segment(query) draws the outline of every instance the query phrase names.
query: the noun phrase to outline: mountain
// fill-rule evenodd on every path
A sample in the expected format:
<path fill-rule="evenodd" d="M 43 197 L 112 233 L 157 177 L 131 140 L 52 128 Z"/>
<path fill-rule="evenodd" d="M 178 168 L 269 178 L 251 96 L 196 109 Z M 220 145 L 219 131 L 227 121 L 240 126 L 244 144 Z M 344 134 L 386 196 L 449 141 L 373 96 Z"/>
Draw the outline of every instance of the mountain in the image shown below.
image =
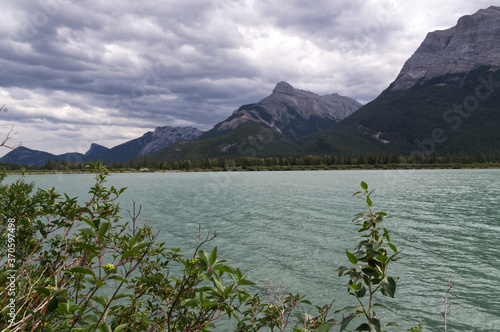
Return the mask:
<path fill-rule="evenodd" d="M 217 133 L 222 133 L 234 129 L 243 123 L 252 122 L 259 124 L 262 126 L 278 132 L 295 141 L 301 141 L 301 138 L 319 130 L 325 129 L 340 121 L 355 111 L 363 105 L 353 99 L 336 94 L 320 95 L 307 91 L 293 88 L 291 85 L 285 82 L 280 82 L 276 86 L 271 95 L 254 104 L 245 105 L 234 111 L 231 117 L 215 126 L 214 131 Z"/>
<path fill-rule="evenodd" d="M 332 126 L 357 110 L 362 105 L 354 99 L 336 94 L 320 95 L 307 91 L 294 88 L 286 82 L 279 82 L 269 96 L 256 103 L 244 105 L 234 111 L 230 117 L 214 126 L 214 128 L 192 141 L 179 143 L 173 145 L 150 157 L 162 160 L 193 159 L 198 159 L 206 157 L 232 157 L 245 155 L 258 156 L 272 156 L 297 154 L 299 150 L 299 145 L 305 141 L 306 136 Z"/>
<path fill-rule="evenodd" d="M 157 127 L 154 132 L 148 132 L 141 137 L 124 143 L 110 149 L 99 155 L 98 158 L 108 162 L 116 161 L 118 162 L 127 161 L 134 158 L 159 151 L 174 143 L 181 141 L 189 141 L 201 135 L 204 131 L 190 127 L 174 127 L 166 126 L 166 127 Z"/>
<path fill-rule="evenodd" d="M 412 56 L 407 60 L 395 81 L 390 87 L 392 91 L 408 89 L 417 84 L 423 84 L 433 78 L 451 74 L 467 73 L 481 66 L 500 67 L 500 40 L 499 36 L 500 28 L 500 7 L 491 6 L 487 9 L 483 9 L 474 14 L 461 17 L 458 21 L 456 26 L 446 30 L 440 30 L 428 33 L 424 41 Z"/>
<path fill-rule="evenodd" d="M 97 160 L 99 156 L 105 153 L 111 149 L 95 143 L 92 143 L 89 150 L 86 152 L 83 158 L 86 160 Z"/>
<path fill-rule="evenodd" d="M 85 154 L 77 153 L 68 153 L 57 155 L 24 147 L 19 147 L 0 158 L 0 163 L 22 164 L 31 166 L 36 165 L 40 166 L 45 164 L 49 160 L 55 160 L 66 161 L 67 163 L 82 162 L 86 162 L 92 160 L 103 160 L 108 162 L 119 161 L 125 161 L 147 154 L 156 152 L 178 141 L 191 140 L 204 133 L 197 129 L 190 127 L 183 128 L 166 126 L 156 128 L 154 132 L 148 132 L 141 137 L 124 143 L 110 149 L 95 143 L 92 143 L 89 150 Z"/>
<path fill-rule="evenodd" d="M 0 160 L 1 163 L 15 164 L 30 165 L 43 165 L 48 160 L 56 158 L 56 156 L 52 154 L 46 152 L 35 150 L 30 149 L 22 146 L 19 146 L 5 155 Z"/>
<path fill-rule="evenodd" d="M 335 126 L 317 134 L 302 147 L 302 153 L 335 153 L 354 154 L 368 152 L 394 152 L 408 155 L 457 154 L 463 155 L 490 154 L 500 153 L 500 71 L 500 7 L 490 7 L 459 19 L 456 26 L 449 29 L 429 33 L 418 49 L 406 62 L 394 82 L 374 100 L 367 104 Z"/>

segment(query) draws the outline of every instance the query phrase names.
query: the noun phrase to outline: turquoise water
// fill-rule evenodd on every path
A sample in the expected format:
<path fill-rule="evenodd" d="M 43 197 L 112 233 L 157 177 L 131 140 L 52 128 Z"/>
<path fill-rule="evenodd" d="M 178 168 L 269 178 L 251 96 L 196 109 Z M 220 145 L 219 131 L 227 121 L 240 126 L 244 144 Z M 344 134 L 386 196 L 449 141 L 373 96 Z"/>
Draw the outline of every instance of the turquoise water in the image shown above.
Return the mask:
<path fill-rule="evenodd" d="M 348 263 L 343 248 L 353 249 L 359 241 L 355 226 L 350 223 L 353 215 L 366 209 L 362 200 L 351 197 L 363 179 L 375 191 L 372 197 L 377 210 L 382 210 L 395 217 L 387 220 L 386 227 L 393 229 L 391 240 L 402 252 L 403 259 L 395 263 L 392 275 L 400 277 L 396 298 L 380 300 L 395 311 L 378 313 L 385 322 L 396 321 L 402 326 L 391 330 L 402 331 L 421 322 L 428 331 L 443 331 L 444 296 L 450 276 L 453 286 L 448 299 L 452 306 L 448 318 L 448 331 L 500 331 L 500 245 L 500 170 L 409 170 L 404 171 L 319 171 L 113 174 L 109 179 L 109 185 L 128 188 L 120 200 L 126 217 L 126 209 L 132 209 L 132 200 L 143 206 L 140 219 L 149 220 L 153 228 L 160 231 L 161 240 L 173 247 L 180 247 L 187 251 L 193 249 L 200 224 L 203 231 L 218 231 L 218 236 L 206 249 L 218 245 L 220 257 L 229 260 L 229 265 L 239 267 L 254 281 L 267 280 L 281 284 L 291 292 L 302 292 L 322 304 L 324 293 L 330 301 L 335 299 L 334 310 L 355 304 L 344 288 L 346 279 L 339 278 L 333 270 Z M 58 191 L 85 199 L 93 180 L 91 175 L 63 175 L 26 176 L 42 188 L 56 187 Z"/>

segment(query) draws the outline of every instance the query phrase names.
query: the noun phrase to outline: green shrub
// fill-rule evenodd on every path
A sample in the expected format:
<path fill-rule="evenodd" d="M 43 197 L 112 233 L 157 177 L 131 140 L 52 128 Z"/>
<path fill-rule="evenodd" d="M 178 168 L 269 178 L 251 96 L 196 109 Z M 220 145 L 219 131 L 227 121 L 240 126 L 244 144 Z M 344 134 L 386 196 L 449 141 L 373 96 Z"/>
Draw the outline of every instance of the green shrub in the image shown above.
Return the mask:
<path fill-rule="evenodd" d="M 354 197 L 361 194 L 368 207 L 368 212 L 358 213 L 352 221 L 359 227 L 358 233 L 364 234 L 354 253 L 346 251 L 347 258 L 354 267 L 349 268 L 345 266 L 338 268 L 339 276 L 347 275 L 349 279 L 347 287 L 350 294 L 355 297 L 359 305 L 341 309 L 352 312 L 343 322 L 341 326 L 341 332 L 354 318 L 362 316 L 366 317 L 366 322 L 357 327 L 356 331 L 373 331 L 380 332 L 386 327 L 399 325 L 393 322 L 382 327 L 380 318 L 373 309 L 377 307 L 384 308 L 382 304 L 374 303 L 376 294 L 380 293 L 385 296 L 395 297 L 397 278 L 392 277 L 387 274 L 390 263 L 396 261 L 398 253 L 397 248 L 391 243 L 389 235 L 390 231 L 380 226 L 383 220 L 389 217 L 385 212 L 373 212 L 373 203 L 370 197 L 372 192 L 368 192 L 368 186 L 365 182 L 361 182 L 362 191 L 355 192 Z"/>
<path fill-rule="evenodd" d="M 11 267 L 0 275 L 2 289 L 0 325 L 5 327 L 11 323 L 9 331 L 61 331 L 70 329 L 74 331 L 125 331 L 163 330 L 176 331 L 208 331 L 216 319 L 223 316 L 231 317 L 250 296 L 243 288 L 254 283 L 248 280 L 240 269 L 229 267 L 217 256 L 217 246 L 209 253 L 200 248 L 215 236 L 210 235 L 198 242 L 191 259 L 184 257 L 177 248 L 167 248 L 164 243 L 155 242 L 157 236 L 148 225 L 138 226 L 134 215 L 132 223 L 122 222 L 119 214 L 120 208 L 116 201 L 124 189 L 105 188 L 107 170 L 99 163 L 88 165 L 96 172 L 96 182 L 89 192 L 91 197 L 84 205 L 78 205 L 76 198 L 62 197 L 52 189 L 33 192 L 33 184 L 28 184 L 22 179 L 10 186 L 4 184 L 1 188 L 1 228 L 5 235 L 9 230 L 10 221 L 15 221 L 15 229 L 10 228 L 14 245 L 9 247 L 9 237 L 3 237 L 0 241 L 1 257 L 7 258 L 10 248 L 16 258 L 2 263 L 12 262 Z M 9 311 L 4 309 L 15 297 L 15 317 L 9 316 Z M 11 298 L 6 291 L 7 281 L 15 278 L 15 288 L 11 289 Z"/>

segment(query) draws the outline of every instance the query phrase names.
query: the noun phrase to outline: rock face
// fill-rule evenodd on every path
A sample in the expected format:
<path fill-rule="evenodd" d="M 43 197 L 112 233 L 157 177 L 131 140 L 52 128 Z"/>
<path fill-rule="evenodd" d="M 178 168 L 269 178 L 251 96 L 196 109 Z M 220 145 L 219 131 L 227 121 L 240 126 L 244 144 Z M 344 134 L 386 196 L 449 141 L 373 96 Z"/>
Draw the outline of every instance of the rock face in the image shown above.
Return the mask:
<path fill-rule="evenodd" d="M 405 90 L 419 83 L 425 82 L 434 77 L 450 74 L 467 72 L 481 66 L 500 66 L 500 7 L 493 6 L 483 9 L 474 14 L 461 17 L 456 26 L 446 30 L 440 30 L 428 33 L 424 41 L 410 59 L 408 59 L 394 83 L 391 84 L 390 89 L 395 90 Z"/>
<path fill-rule="evenodd" d="M 320 95 L 307 91 L 293 88 L 291 85 L 285 82 L 280 82 L 276 86 L 271 95 L 254 104 L 245 105 L 234 111 L 232 116 L 225 121 L 216 126 L 217 131 L 222 132 L 233 129 L 245 122 L 253 122 L 258 123 L 278 132 L 294 140 L 301 137 L 326 128 L 340 121 L 361 107 L 362 105 L 354 99 L 336 94 Z"/>
<path fill-rule="evenodd" d="M 161 150 L 170 145 L 179 141 L 189 141 L 201 135 L 204 132 L 196 128 L 188 127 L 173 127 L 168 126 L 164 127 L 160 127 L 156 128 L 154 132 L 148 132 L 145 136 L 149 134 L 150 141 L 139 151 L 139 156 L 156 152 Z"/>

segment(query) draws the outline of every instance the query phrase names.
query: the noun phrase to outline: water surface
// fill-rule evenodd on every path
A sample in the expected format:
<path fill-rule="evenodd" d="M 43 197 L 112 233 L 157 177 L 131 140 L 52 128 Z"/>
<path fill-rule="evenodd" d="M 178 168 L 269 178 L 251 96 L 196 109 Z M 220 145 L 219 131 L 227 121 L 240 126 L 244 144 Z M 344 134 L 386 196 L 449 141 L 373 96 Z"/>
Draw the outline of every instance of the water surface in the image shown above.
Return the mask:
<path fill-rule="evenodd" d="M 317 171 L 113 174 L 109 178 L 109 185 L 128 188 L 121 198 L 124 218 L 133 201 L 142 206 L 141 219 L 149 220 L 153 228 L 160 231 L 161 241 L 189 252 L 193 248 L 200 224 L 203 231 L 218 231 L 218 236 L 206 249 L 218 245 L 220 257 L 227 259 L 231 266 L 240 267 L 253 281 L 266 280 L 281 284 L 290 291 L 304 293 L 321 303 L 324 293 L 330 300 L 336 299 L 334 309 L 355 304 L 345 288 L 346 279 L 339 278 L 333 270 L 348 263 L 343 248 L 354 249 L 360 237 L 351 221 L 353 215 L 366 210 L 363 201 L 352 196 L 363 179 L 375 191 L 372 197 L 377 210 L 382 210 L 395 217 L 387 220 L 386 227 L 392 229 L 392 241 L 402 252 L 403 259 L 394 264 L 393 275 L 400 277 L 396 298 L 381 300 L 395 311 L 379 313 L 385 322 L 396 321 L 402 326 L 397 331 L 422 323 L 428 331 L 443 331 L 444 296 L 450 274 L 453 286 L 448 300 L 452 305 L 448 320 L 449 331 L 494 331 L 500 324 L 500 298 L 497 293 L 500 288 L 500 170 L 432 170 L 358 171 Z M 91 175 L 57 175 L 26 176 L 42 188 L 55 187 L 59 191 L 85 200 L 93 180 Z M 16 177 L 10 176 L 6 181 L 13 181 Z"/>

